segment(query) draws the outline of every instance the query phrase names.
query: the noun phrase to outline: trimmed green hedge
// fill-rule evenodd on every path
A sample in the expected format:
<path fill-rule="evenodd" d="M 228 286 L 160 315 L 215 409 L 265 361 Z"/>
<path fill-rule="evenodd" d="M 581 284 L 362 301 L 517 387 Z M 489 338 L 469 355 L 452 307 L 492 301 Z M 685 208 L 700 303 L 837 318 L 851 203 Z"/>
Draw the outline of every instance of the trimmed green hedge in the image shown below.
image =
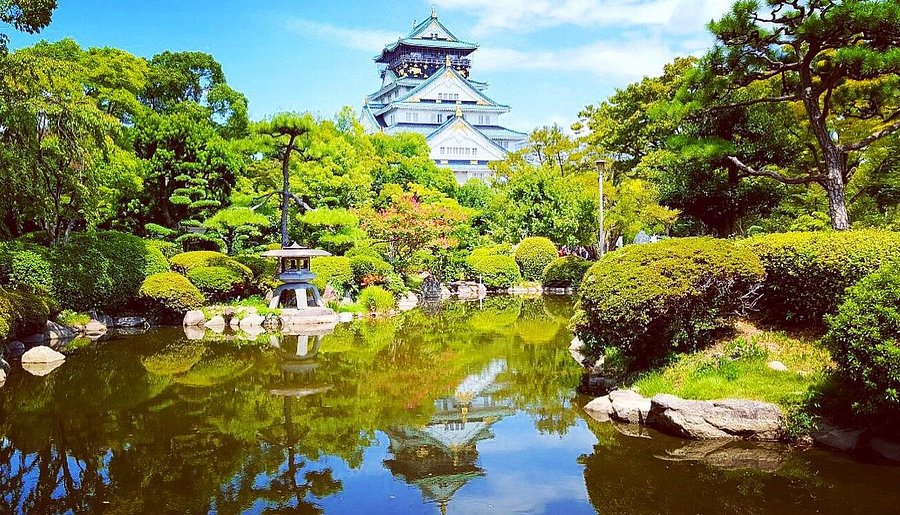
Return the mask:
<path fill-rule="evenodd" d="M 900 263 L 890 263 L 864 278 L 854 286 L 848 289 L 836 315 L 826 317 L 829 329 L 823 341 L 830 351 L 843 385 L 849 386 L 854 402 L 853 408 L 859 414 L 865 416 L 876 416 L 885 421 L 884 415 L 891 415 L 895 421 L 900 415 Z"/>
<path fill-rule="evenodd" d="M 749 292 L 765 276 L 760 262 L 749 250 L 727 241 L 708 238 L 684 238 L 643 245 L 630 245 L 608 254 L 589 269 L 581 284 L 575 320 L 575 333 L 594 350 L 609 347 L 619 348 L 638 367 L 649 366 L 672 351 L 694 351 L 708 344 L 717 331 L 729 326 L 732 315 L 739 309 L 741 297 Z"/>
<path fill-rule="evenodd" d="M 576 255 L 572 255 L 554 259 L 547 265 L 543 271 L 541 281 L 543 286 L 547 287 L 566 288 L 578 288 L 585 274 L 593 263 Z"/>
<path fill-rule="evenodd" d="M 193 268 L 187 273 L 187 277 L 208 299 L 219 301 L 228 300 L 241 294 L 248 288 L 248 278 L 241 270 L 234 267 L 222 266 L 203 266 Z"/>
<path fill-rule="evenodd" d="M 846 289 L 887 261 L 900 257 L 900 233 L 874 230 L 836 232 L 832 231 L 812 232 L 778 233 L 755 237 L 744 240 L 740 244 L 756 253 L 765 268 L 767 276 L 762 291 L 761 307 L 768 319 L 795 324 L 822 324 L 824 315 L 836 312 Z"/>
<path fill-rule="evenodd" d="M 468 275 L 474 280 L 481 280 L 487 289 L 504 289 L 517 284 L 523 280 L 515 260 L 511 256 L 505 255 L 495 255 L 477 256 L 473 255 L 466 258 L 466 264 L 469 269 Z"/>
<path fill-rule="evenodd" d="M 515 252 L 515 260 L 519 267 L 522 275 L 526 280 L 535 281 L 540 281 L 544 268 L 558 256 L 558 252 L 556 246 L 549 239 L 542 237 L 530 237 L 522 240 L 517 246 Z"/>
<path fill-rule="evenodd" d="M 0 341 L 16 336 L 22 337 L 43 332 L 47 321 L 55 310 L 50 299 L 40 295 L 22 291 L 0 288 Z"/>
<path fill-rule="evenodd" d="M 361 290 L 358 300 L 358 304 L 368 311 L 374 313 L 385 313 L 395 308 L 397 304 L 395 299 L 392 293 L 379 286 L 369 286 Z"/>
<path fill-rule="evenodd" d="M 152 312 L 164 321 L 177 321 L 177 317 L 188 311 L 198 309 L 204 305 L 204 297 L 200 290 L 185 277 L 175 272 L 164 272 L 147 277 L 140 288 L 140 294 Z"/>
<path fill-rule="evenodd" d="M 388 276 L 394 272 L 393 266 L 378 257 L 374 257 L 369 255 L 356 255 L 350 258 L 350 264 L 353 275 L 353 283 L 360 287 L 385 284 Z"/>
<path fill-rule="evenodd" d="M 26 250 L 14 253 L 11 258 L 9 278 L 9 283 L 12 288 L 24 291 L 28 291 L 40 294 L 49 294 L 53 289 L 52 265 L 44 256 L 36 252 Z"/>
<path fill-rule="evenodd" d="M 330 285 L 339 295 L 343 295 L 351 290 L 353 286 L 353 272 L 351 268 L 351 261 L 349 258 L 337 256 L 325 256 L 313 258 L 310 263 L 310 269 L 317 277 L 311 282 L 323 293 L 327 285 Z"/>

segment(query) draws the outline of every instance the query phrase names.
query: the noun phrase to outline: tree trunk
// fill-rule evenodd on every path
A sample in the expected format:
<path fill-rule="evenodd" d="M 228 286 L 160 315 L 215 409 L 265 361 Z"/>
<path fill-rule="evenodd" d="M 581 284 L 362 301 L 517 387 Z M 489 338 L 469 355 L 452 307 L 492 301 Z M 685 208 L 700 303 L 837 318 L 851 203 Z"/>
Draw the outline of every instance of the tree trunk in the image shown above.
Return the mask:
<path fill-rule="evenodd" d="M 845 165 L 843 159 L 839 159 L 837 163 L 832 163 L 826 160 L 827 176 L 823 186 L 826 190 L 829 202 L 829 213 L 833 229 L 838 230 L 845 230 L 849 229 L 849 218 L 846 205 L 844 177 L 844 169 Z"/>
<path fill-rule="evenodd" d="M 282 247 L 286 247 L 290 244 L 288 232 L 288 220 L 290 205 L 289 163 L 296 135 L 291 135 L 283 157 L 282 168 L 283 179 L 281 215 L 281 241 Z"/>

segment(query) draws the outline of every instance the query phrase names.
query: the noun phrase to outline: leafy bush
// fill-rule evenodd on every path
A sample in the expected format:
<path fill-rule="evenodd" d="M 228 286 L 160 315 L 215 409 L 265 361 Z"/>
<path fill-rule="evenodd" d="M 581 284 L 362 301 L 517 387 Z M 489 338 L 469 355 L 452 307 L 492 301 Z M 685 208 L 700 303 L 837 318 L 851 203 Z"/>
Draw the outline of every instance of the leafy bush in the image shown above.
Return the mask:
<path fill-rule="evenodd" d="M 144 271 L 145 276 L 153 275 L 154 274 L 169 271 L 169 263 L 160 247 L 150 244 L 145 241 L 145 247 L 146 251 Z"/>
<path fill-rule="evenodd" d="M 363 287 L 367 286 L 384 284 L 388 275 L 393 273 L 393 267 L 388 263 L 379 258 L 366 255 L 357 255 L 350 258 L 350 264 L 353 275 L 353 284 Z"/>
<path fill-rule="evenodd" d="M 347 251 L 344 256 L 349 258 L 357 256 L 369 256 L 384 260 L 386 256 L 381 250 L 371 245 L 361 245 L 357 244 Z"/>
<path fill-rule="evenodd" d="M 542 237 L 530 237 L 522 240 L 515 249 L 515 260 L 519 267 L 522 275 L 526 280 L 537 281 L 541 279 L 543 269 L 559 255 L 556 247 L 549 239 Z"/>
<path fill-rule="evenodd" d="M 519 283 L 522 279 L 518 266 L 513 257 L 506 255 L 474 256 L 467 258 L 466 263 L 470 270 L 469 273 L 471 279 L 482 281 L 485 286 L 490 289 L 504 289 Z"/>
<path fill-rule="evenodd" d="M 226 266 L 203 266 L 193 268 L 187 273 L 187 277 L 209 300 L 227 300 L 240 295 L 248 288 L 247 276 L 238 269 Z"/>
<path fill-rule="evenodd" d="M 336 256 L 313 257 L 310 264 L 310 269 L 317 277 L 311 282 L 323 293 L 327 285 L 330 285 L 339 295 L 343 295 L 352 289 L 353 281 L 353 272 L 351 268 L 351 261 L 349 258 Z"/>
<path fill-rule="evenodd" d="M 53 274 L 53 288 L 55 297 L 63 307 L 82 311 L 98 307 L 112 314 L 127 310 L 128 305 L 137 300 L 141 284 L 151 272 L 168 269 L 164 258 L 158 249 L 149 250 L 144 240 L 133 235 L 109 231 L 73 234 L 65 245 L 52 249 L 49 256 Z"/>
<path fill-rule="evenodd" d="M 580 257 L 572 255 L 554 259 L 543 270 L 541 282 L 546 287 L 578 288 L 586 272 L 593 263 Z"/>
<path fill-rule="evenodd" d="M 221 266 L 233 259 L 217 251 L 204 251 L 192 251 L 180 253 L 172 257 L 170 261 L 173 269 L 178 272 L 186 274 L 192 269 L 202 267 L 217 266 Z"/>
<path fill-rule="evenodd" d="M 890 263 L 864 278 L 856 285 L 848 289 L 836 315 L 827 317 L 829 330 L 823 340 L 837 365 L 838 377 L 855 392 L 856 401 L 853 407 L 861 415 L 876 415 L 883 411 L 892 413 L 895 417 L 900 416 L 900 263 Z"/>
<path fill-rule="evenodd" d="M 50 299 L 40 295 L 22 291 L 0 288 L 0 341 L 16 336 L 26 336 L 44 331 L 47 321 L 55 309 Z"/>
<path fill-rule="evenodd" d="M 140 294 L 154 314 L 165 321 L 176 321 L 177 317 L 191 310 L 199 309 L 204 304 L 204 297 L 200 290 L 185 277 L 175 272 L 164 272 L 146 277 L 140 288 Z"/>
<path fill-rule="evenodd" d="M 252 282 L 256 285 L 270 285 L 276 280 L 276 260 L 255 255 L 241 255 L 233 258 L 234 260 L 247 267 L 252 272 Z"/>
<path fill-rule="evenodd" d="M 77 312 L 70 310 L 64 310 L 59 313 L 56 319 L 57 322 L 63 326 L 72 327 L 84 326 L 90 322 L 92 318 L 89 314 Z"/>
<path fill-rule="evenodd" d="M 375 313 L 386 313 L 396 307 L 396 301 L 392 293 L 379 286 L 370 286 L 363 289 L 360 293 L 357 303 L 370 312 Z"/>
<path fill-rule="evenodd" d="M 766 278 L 762 292 L 762 307 L 766 316 L 776 321 L 800 324 L 821 324 L 825 315 L 835 312 L 847 287 L 852 285 L 887 261 L 900 256 L 900 233 L 872 230 L 859 231 L 779 233 L 760 236 L 744 240 L 741 244 L 756 253 L 765 268 Z"/>
<path fill-rule="evenodd" d="M 643 245 L 632 245 L 608 254 L 589 269 L 581 283 L 579 300 L 575 318 L 575 331 L 595 351 L 609 346 L 618 348 L 638 366 L 646 366 L 673 351 L 691 351 L 708 344 L 717 331 L 729 326 L 729 317 L 739 309 L 741 300 L 764 276 L 760 261 L 747 249 L 723 240 L 708 238 L 684 238 Z"/>
<path fill-rule="evenodd" d="M 474 248 L 471 253 L 471 256 L 476 257 L 481 257 L 501 255 L 510 256 L 513 254 L 513 247 L 509 244 L 497 244 L 487 246 Z"/>
<path fill-rule="evenodd" d="M 51 264 L 42 255 L 32 251 L 21 251 L 13 254 L 10 267 L 9 282 L 12 288 L 46 295 L 52 291 L 53 281 Z"/>
<path fill-rule="evenodd" d="M 180 246 L 172 242 L 155 239 L 145 239 L 146 246 L 158 248 L 167 259 L 171 259 L 175 255 L 183 251 Z"/>

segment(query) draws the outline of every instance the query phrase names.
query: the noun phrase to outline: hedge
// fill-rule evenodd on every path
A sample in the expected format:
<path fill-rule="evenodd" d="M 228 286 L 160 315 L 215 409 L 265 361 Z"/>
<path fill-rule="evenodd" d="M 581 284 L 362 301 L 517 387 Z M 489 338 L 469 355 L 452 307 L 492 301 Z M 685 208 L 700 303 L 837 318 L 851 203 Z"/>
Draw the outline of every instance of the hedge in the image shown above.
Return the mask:
<path fill-rule="evenodd" d="M 480 280 L 488 289 L 504 289 L 522 282 L 522 278 L 517 263 L 511 256 L 505 255 L 489 255 L 485 256 L 471 256 L 465 260 L 469 270 L 469 276 L 474 280 Z"/>
<path fill-rule="evenodd" d="M 17 336 L 22 337 L 43 332 L 47 322 L 55 310 L 51 300 L 44 296 L 22 291 L 7 289 L 0 287 L 0 341 Z"/>
<path fill-rule="evenodd" d="M 384 313 L 388 312 L 396 307 L 396 301 L 392 293 L 379 286 L 368 286 L 361 291 L 358 300 L 358 304 L 368 311 L 374 313 Z"/>
<path fill-rule="evenodd" d="M 384 284 L 387 278 L 394 270 L 390 264 L 380 258 L 367 255 L 356 255 L 350 258 L 350 264 L 353 275 L 353 283 L 361 287 Z"/>
<path fill-rule="evenodd" d="M 716 332 L 729 326 L 731 316 L 740 308 L 740 300 L 765 276 L 760 262 L 749 250 L 726 241 L 709 238 L 684 238 L 643 245 L 631 245 L 607 255 L 588 270 L 581 284 L 575 319 L 575 333 L 594 350 L 610 347 L 617 348 L 639 368 L 651 365 L 671 352 L 697 350 L 710 342 Z"/>
<path fill-rule="evenodd" d="M 574 255 L 554 259 L 543 270 L 541 281 L 542 285 L 546 287 L 567 288 L 578 288 L 585 274 L 592 264 L 592 262 Z"/>
<path fill-rule="evenodd" d="M 558 256 L 558 252 L 556 246 L 549 239 L 542 237 L 530 237 L 522 240 L 517 246 L 515 252 L 515 260 L 519 267 L 522 275 L 526 280 L 533 281 L 540 281 L 544 268 Z"/>
<path fill-rule="evenodd" d="M 36 252 L 26 250 L 13 253 L 10 262 L 9 284 L 12 288 L 42 294 L 49 294 L 53 289 L 53 282 L 52 267 L 49 261 L 42 255 Z"/>
<path fill-rule="evenodd" d="M 165 321 L 177 321 L 177 317 L 188 311 L 198 309 L 204 305 L 204 297 L 200 290 L 185 277 L 175 272 L 164 272 L 158 274 L 154 274 L 146 278 L 140 288 L 140 293 L 146 304 L 153 314 Z"/>
<path fill-rule="evenodd" d="M 340 295 L 347 293 L 352 289 L 353 281 L 353 273 L 351 267 L 351 261 L 349 258 L 337 256 L 324 256 L 311 259 L 310 269 L 316 276 L 315 280 L 310 281 L 323 293 L 327 285 L 331 285 L 334 290 Z"/>
<path fill-rule="evenodd" d="M 238 296 L 246 290 L 249 285 L 247 275 L 235 267 L 223 266 L 203 266 L 192 268 L 187 274 L 187 278 L 210 300 L 222 301 L 231 299 Z"/>
<path fill-rule="evenodd" d="M 222 266 L 231 267 L 245 274 L 249 279 L 253 274 L 251 270 L 234 259 L 220 252 L 203 250 L 197 251 L 183 252 L 172 257 L 170 261 L 173 269 L 178 272 L 186 274 L 194 268 L 216 266 Z"/>
<path fill-rule="evenodd" d="M 846 289 L 887 261 L 900 257 L 900 233 L 874 230 L 836 232 L 832 231 L 780 233 L 755 237 L 742 241 L 741 245 L 755 252 L 765 268 L 766 276 L 760 306 L 767 319 L 794 324 L 822 324 L 824 315 L 835 313 Z"/>
<path fill-rule="evenodd" d="M 885 419 L 882 415 L 891 414 L 895 421 L 900 415 L 900 263 L 890 263 L 864 278 L 854 286 L 848 289 L 836 315 L 826 317 L 829 330 L 823 340 L 837 366 L 837 372 L 842 384 L 849 386 L 854 400 L 854 408 L 857 414 Z"/>

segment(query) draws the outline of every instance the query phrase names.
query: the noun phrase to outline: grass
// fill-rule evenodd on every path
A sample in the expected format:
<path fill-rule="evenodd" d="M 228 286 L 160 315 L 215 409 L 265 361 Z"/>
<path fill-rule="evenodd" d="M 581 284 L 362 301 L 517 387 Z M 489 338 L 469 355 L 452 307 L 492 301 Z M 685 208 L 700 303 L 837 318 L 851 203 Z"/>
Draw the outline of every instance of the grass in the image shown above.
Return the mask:
<path fill-rule="evenodd" d="M 651 396 L 660 393 L 669 393 L 688 399 L 708 400 L 730 398 L 758 400 L 778 404 L 787 412 L 796 411 L 824 381 L 831 363 L 829 354 L 813 340 L 795 337 L 779 332 L 754 332 L 723 343 L 700 353 L 678 356 L 668 366 L 642 375 L 633 385 L 642 395 Z M 771 361 L 780 361 L 787 367 L 787 371 L 771 370 L 766 363 Z"/>
<path fill-rule="evenodd" d="M 79 327 L 88 324 L 91 320 L 91 316 L 85 313 L 75 312 L 71 310 L 64 310 L 57 316 L 57 322 L 62 325 L 68 327 Z"/>

